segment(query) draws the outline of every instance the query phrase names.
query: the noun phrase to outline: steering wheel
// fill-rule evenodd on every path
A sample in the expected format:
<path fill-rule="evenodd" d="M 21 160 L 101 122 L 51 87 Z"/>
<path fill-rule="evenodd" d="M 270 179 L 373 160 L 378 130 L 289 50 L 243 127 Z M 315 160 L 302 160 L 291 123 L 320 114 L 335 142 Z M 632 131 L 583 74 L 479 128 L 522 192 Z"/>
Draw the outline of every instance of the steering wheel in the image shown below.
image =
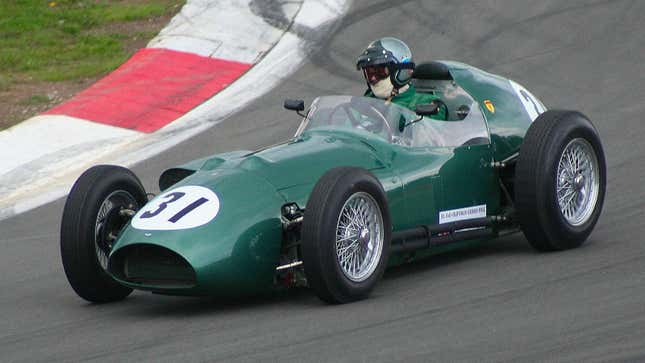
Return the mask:
<path fill-rule="evenodd" d="M 360 124 L 360 122 L 356 119 L 355 115 L 351 112 L 351 108 L 350 108 L 348 103 L 346 103 L 341 106 L 342 108 L 346 113 L 350 121 L 354 127 L 359 126 Z"/>
<path fill-rule="evenodd" d="M 359 122 L 351 111 L 351 108 L 349 107 L 349 103 L 344 103 L 339 105 L 332 110 L 331 111 L 327 117 L 327 125 L 331 125 L 335 124 L 334 117 L 339 110 L 343 110 L 347 116 L 347 117 L 352 125 L 352 127 L 356 127 L 360 125 L 360 122 Z"/>
<path fill-rule="evenodd" d="M 374 124 L 370 128 L 366 127 L 365 129 L 373 133 L 380 133 L 384 129 L 387 134 L 386 141 L 391 142 L 393 138 L 393 132 L 385 114 L 387 112 L 387 108 L 383 103 L 384 107 L 381 109 L 377 109 L 374 105 L 361 102 L 361 98 L 357 97 L 353 97 L 349 103 L 349 107 L 354 109 L 363 115 L 369 117 L 371 121 L 375 121 L 379 124 Z"/>
<path fill-rule="evenodd" d="M 379 134 L 384 128 L 387 134 L 386 138 L 390 143 L 393 137 L 393 133 L 390 126 L 382 112 L 385 112 L 386 108 L 382 111 L 377 109 L 371 105 L 363 103 L 354 98 L 350 101 L 339 105 L 330 112 L 327 118 L 327 125 L 334 125 L 334 116 L 339 110 L 343 110 L 351 124 L 355 128 L 362 128 L 370 132 L 377 134 Z M 369 117 L 370 121 L 376 122 L 371 125 L 367 125 L 361 122 L 352 111 L 356 111 L 364 116 Z"/>

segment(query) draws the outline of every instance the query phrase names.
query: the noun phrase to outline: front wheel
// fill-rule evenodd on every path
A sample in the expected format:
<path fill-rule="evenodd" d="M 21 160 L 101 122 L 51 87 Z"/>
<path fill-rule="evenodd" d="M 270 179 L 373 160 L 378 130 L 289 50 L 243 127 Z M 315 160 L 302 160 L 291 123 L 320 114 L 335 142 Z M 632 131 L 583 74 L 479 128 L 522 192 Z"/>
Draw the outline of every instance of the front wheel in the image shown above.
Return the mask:
<path fill-rule="evenodd" d="M 569 111 L 547 111 L 539 116 L 528 130 L 521 148 L 516 168 L 516 184 L 515 188 L 517 213 L 520 225 L 526 237 L 533 247 L 541 251 L 563 250 L 580 246 L 587 238 L 593 229 L 600 215 L 604 199 L 606 184 L 606 173 L 605 158 L 601 142 L 596 130 L 588 119 L 579 112 Z"/>
<path fill-rule="evenodd" d="M 129 170 L 123 167 L 108 165 L 99 165 L 89 169 L 80 176 L 72 187 L 64 208 L 61 226 L 61 254 L 63 265 L 68 281 L 76 293 L 85 300 L 100 303 L 121 300 L 130 294 L 132 290 L 117 283 L 107 272 L 109 254 L 122 228 L 127 224 L 133 213 L 147 202 L 147 196 L 138 178 Z"/>
<path fill-rule="evenodd" d="M 305 272 L 309 285 L 322 300 L 331 303 L 344 303 L 359 300 L 367 297 L 381 277 L 385 269 L 390 249 L 391 227 L 390 217 L 385 194 L 378 180 L 366 170 L 358 168 L 343 167 L 333 169 L 323 175 L 314 188 L 306 207 L 303 224 L 301 249 Z"/>

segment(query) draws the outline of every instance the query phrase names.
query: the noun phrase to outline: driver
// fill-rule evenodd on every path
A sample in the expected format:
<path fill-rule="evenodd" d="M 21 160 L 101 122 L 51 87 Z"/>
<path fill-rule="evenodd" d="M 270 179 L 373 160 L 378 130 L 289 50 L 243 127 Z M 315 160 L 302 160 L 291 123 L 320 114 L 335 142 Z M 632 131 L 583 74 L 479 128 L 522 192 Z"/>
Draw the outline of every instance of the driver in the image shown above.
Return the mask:
<path fill-rule="evenodd" d="M 408 46 L 400 40 L 392 37 L 386 37 L 371 42 L 362 54 L 357 59 L 357 69 L 362 71 L 368 86 L 364 96 L 378 98 L 393 102 L 414 111 L 416 104 L 428 104 L 439 98 L 429 93 L 417 93 L 414 86 L 410 84 L 415 65 L 412 59 L 412 54 Z M 439 112 L 431 117 L 435 119 L 445 120 L 445 106 L 439 108 Z"/>

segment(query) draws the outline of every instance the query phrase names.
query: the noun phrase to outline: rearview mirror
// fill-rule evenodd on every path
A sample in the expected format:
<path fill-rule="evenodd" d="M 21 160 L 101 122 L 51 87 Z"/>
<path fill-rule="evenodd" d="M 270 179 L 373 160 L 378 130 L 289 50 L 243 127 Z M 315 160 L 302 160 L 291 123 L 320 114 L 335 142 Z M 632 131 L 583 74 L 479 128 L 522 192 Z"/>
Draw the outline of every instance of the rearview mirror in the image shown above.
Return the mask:
<path fill-rule="evenodd" d="M 285 109 L 299 112 L 304 110 L 305 108 L 304 101 L 299 99 L 286 99 L 284 102 L 284 107 Z"/>
<path fill-rule="evenodd" d="M 436 103 L 430 103 L 428 104 L 420 104 L 416 105 L 415 111 L 417 115 L 424 116 L 429 116 L 437 114 L 439 110 L 439 105 Z"/>

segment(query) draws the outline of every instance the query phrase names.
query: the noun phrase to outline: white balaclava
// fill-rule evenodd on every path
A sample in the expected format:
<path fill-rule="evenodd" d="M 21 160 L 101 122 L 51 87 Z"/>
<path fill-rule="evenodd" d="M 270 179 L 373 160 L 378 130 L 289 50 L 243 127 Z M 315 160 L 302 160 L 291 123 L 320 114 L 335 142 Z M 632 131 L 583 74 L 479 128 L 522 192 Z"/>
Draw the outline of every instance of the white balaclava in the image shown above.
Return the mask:
<path fill-rule="evenodd" d="M 369 85 L 371 90 L 375 96 L 379 98 L 386 99 L 392 96 L 393 94 L 394 87 L 391 81 L 390 77 L 387 77 L 374 84 Z"/>
<path fill-rule="evenodd" d="M 400 88 L 394 93 L 394 87 L 389 76 L 372 85 L 372 84 L 369 85 L 371 90 L 376 97 L 383 99 L 387 99 L 398 94 L 400 94 L 408 90 L 409 85 L 407 84 Z"/>

